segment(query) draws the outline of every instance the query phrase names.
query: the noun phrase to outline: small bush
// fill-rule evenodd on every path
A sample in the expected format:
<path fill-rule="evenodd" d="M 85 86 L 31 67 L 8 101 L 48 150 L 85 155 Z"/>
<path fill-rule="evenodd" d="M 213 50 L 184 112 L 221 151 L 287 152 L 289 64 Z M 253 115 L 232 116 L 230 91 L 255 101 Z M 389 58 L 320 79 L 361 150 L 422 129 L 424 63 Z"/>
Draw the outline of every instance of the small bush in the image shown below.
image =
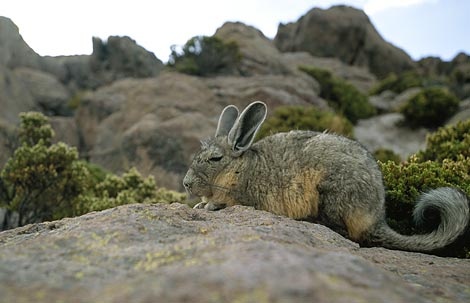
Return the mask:
<path fill-rule="evenodd" d="M 176 192 L 161 188 L 157 189 L 154 178 L 150 176 L 144 179 L 141 175 L 134 167 L 120 177 L 113 174 L 108 174 L 103 181 L 97 184 L 93 190 L 93 194 L 82 198 L 81 205 L 81 212 L 86 213 L 86 212 L 103 210 L 121 205 L 135 203 L 158 203 L 163 202 L 167 203 L 174 202 L 183 202 L 186 198 L 186 194 Z"/>
<path fill-rule="evenodd" d="M 430 160 L 433 161 L 441 162 L 445 159 L 450 159 L 456 161 L 461 157 L 468 158 L 470 157 L 470 120 L 462 121 L 454 125 L 439 128 L 437 131 L 428 135 L 426 141 L 426 149 L 417 153 L 417 159 L 421 162 Z"/>
<path fill-rule="evenodd" d="M 21 146 L 17 148 L 5 165 L 0 174 L 0 206 L 5 207 L 7 212 L 1 227 L 4 229 L 47 220 L 52 220 L 68 216 L 76 215 L 74 206 L 82 194 L 87 191 L 88 170 L 78 161 L 78 154 L 77 150 L 63 143 L 51 144 L 51 140 L 54 134 L 45 116 L 39 113 L 29 112 L 20 115 L 21 120 L 19 132 Z M 17 214 L 17 222 L 10 221 L 12 213 Z"/>
<path fill-rule="evenodd" d="M 238 46 L 235 42 L 231 42 L 227 43 L 216 37 L 200 36 L 196 36 L 187 41 L 180 51 L 177 50 L 176 46 L 172 46 L 168 65 L 175 68 L 179 72 L 200 76 L 208 76 L 218 74 L 231 74 L 237 72 L 237 66 L 241 58 Z"/>
<path fill-rule="evenodd" d="M 436 87 L 424 89 L 420 92 L 409 99 L 399 111 L 405 116 L 405 123 L 412 127 L 422 127 L 420 126 L 431 128 L 437 127 L 441 125 L 458 111 L 460 100 L 453 94 L 442 88 Z"/>
<path fill-rule="evenodd" d="M 341 79 L 332 76 L 332 75 L 329 71 L 321 69 L 309 67 L 301 67 L 300 70 L 301 70 L 314 78 L 318 81 L 321 87 L 320 96 L 329 102 L 333 109 L 347 118 L 353 123 L 355 123 L 360 119 L 371 117 L 376 113 L 374 107 L 369 102 L 367 96 L 363 94 L 352 85 Z"/>
<path fill-rule="evenodd" d="M 323 131 L 328 130 L 335 133 L 344 135 L 349 137 L 353 137 L 353 126 L 347 119 L 331 112 L 322 111 L 314 107 L 292 106 L 279 106 L 274 111 L 271 117 L 267 119 L 261 128 L 258 134 L 258 139 L 275 133 L 293 130 L 304 130 Z"/>
<path fill-rule="evenodd" d="M 30 147 L 36 145 L 42 140 L 45 145 L 50 145 L 52 139 L 55 135 L 54 131 L 49 123 L 49 119 L 41 113 L 37 112 L 27 112 L 23 113 L 20 113 L 20 121 L 19 134 L 20 144 L 25 145 Z"/>
<path fill-rule="evenodd" d="M 382 80 L 375 86 L 370 90 L 369 95 L 376 95 L 381 93 L 384 91 L 389 90 L 396 93 L 400 93 L 410 88 L 415 87 L 422 87 L 424 79 L 414 72 L 406 72 L 398 76 L 393 73 L 388 76 Z"/>

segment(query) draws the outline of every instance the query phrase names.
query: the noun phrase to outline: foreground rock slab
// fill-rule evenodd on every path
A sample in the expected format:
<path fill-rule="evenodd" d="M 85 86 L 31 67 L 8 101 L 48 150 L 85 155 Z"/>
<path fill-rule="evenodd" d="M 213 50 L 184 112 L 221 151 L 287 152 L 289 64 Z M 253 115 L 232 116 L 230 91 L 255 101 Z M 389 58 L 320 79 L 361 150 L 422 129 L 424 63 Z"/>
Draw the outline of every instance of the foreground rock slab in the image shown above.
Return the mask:
<path fill-rule="evenodd" d="M 470 302 L 470 260 L 447 258 L 375 248 L 361 248 L 321 225 L 293 220 L 238 205 L 215 213 L 193 209 L 177 203 L 152 205 L 133 204 L 89 214 L 76 218 L 31 225 L 0 233 L 0 293 L 2 302 L 435 302 Z"/>

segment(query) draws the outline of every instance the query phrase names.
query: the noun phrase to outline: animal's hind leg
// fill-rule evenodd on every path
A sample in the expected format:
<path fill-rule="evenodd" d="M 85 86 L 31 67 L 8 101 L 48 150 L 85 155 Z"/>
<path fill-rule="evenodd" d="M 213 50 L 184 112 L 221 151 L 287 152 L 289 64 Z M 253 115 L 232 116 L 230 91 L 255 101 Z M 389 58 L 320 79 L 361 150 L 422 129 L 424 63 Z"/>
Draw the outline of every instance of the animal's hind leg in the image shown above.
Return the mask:
<path fill-rule="evenodd" d="M 366 212 L 360 209 L 356 209 L 349 213 L 345 215 L 344 221 L 348 232 L 349 238 L 357 242 L 361 242 L 365 239 L 375 223 L 376 223 L 376 218 L 370 212 Z"/>
<path fill-rule="evenodd" d="M 366 186 L 362 188 L 356 184 L 345 184 L 343 183 L 341 187 L 335 186 L 331 188 L 326 187 L 325 184 L 321 187 L 320 212 L 322 220 L 326 226 L 331 226 L 332 229 L 354 241 L 361 242 L 366 239 L 368 234 L 376 223 L 380 216 L 380 210 L 374 199 L 379 199 L 378 194 L 374 195 L 374 189 Z M 363 193 L 368 193 L 367 197 Z"/>

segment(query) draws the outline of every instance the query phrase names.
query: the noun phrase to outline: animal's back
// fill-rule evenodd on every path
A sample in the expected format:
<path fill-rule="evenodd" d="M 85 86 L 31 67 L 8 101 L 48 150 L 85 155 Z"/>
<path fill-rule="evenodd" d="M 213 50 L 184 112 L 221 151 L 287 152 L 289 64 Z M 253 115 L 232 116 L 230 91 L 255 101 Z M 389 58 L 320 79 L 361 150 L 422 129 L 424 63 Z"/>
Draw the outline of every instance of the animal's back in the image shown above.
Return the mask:
<path fill-rule="evenodd" d="M 275 185 L 270 190 L 274 193 L 259 208 L 296 218 L 312 218 L 326 225 L 330 226 L 356 240 L 363 238 L 376 222 L 384 216 L 384 192 L 381 174 L 376 162 L 362 146 L 356 142 L 337 135 L 307 131 L 292 131 L 287 133 L 280 133 L 266 138 L 253 145 L 253 149 L 263 153 L 277 170 L 270 173 L 270 183 Z M 276 145 L 276 149 L 271 148 Z"/>

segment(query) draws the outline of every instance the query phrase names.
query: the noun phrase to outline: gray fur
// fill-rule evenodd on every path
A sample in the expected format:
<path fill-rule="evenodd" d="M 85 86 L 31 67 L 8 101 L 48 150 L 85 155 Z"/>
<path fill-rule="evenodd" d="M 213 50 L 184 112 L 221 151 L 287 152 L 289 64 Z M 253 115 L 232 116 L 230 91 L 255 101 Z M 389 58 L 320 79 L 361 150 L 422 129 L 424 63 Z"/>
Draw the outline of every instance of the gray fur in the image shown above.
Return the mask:
<path fill-rule="evenodd" d="M 184 185 L 189 192 L 202 197 L 203 201 L 195 207 L 216 210 L 229 206 L 238 204 L 250 206 L 296 219 L 312 219 L 327 226 L 361 244 L 371 246 L 382 246 L 395 249 L 429 252 L 445 246 L 451 243 L 466 230 L 470 218 L 468 197 L 454 188 L 439 188 L 424 194 L 419 200 L 414 213 L 414 218 L 418 221 L 422 220 L 424 210 L 429 207 L 439 210 L 441 215 L 441 223 L 437 229 L 430 234 L 407 236 L 401 235 L 392 230 L 385 221 L 385 193 L 380 170 L 374 158 L 358 143 L 343 137 L 331 134 L 308 131 L 294 131 L 272 135 L 253 144 L 253 140 L 266 115 L 266 105 L 259 101 L 249 105 L 236 120 L 227 136 L 217 136 L 205 142 L 195 157 L 183 181 Z"/>

